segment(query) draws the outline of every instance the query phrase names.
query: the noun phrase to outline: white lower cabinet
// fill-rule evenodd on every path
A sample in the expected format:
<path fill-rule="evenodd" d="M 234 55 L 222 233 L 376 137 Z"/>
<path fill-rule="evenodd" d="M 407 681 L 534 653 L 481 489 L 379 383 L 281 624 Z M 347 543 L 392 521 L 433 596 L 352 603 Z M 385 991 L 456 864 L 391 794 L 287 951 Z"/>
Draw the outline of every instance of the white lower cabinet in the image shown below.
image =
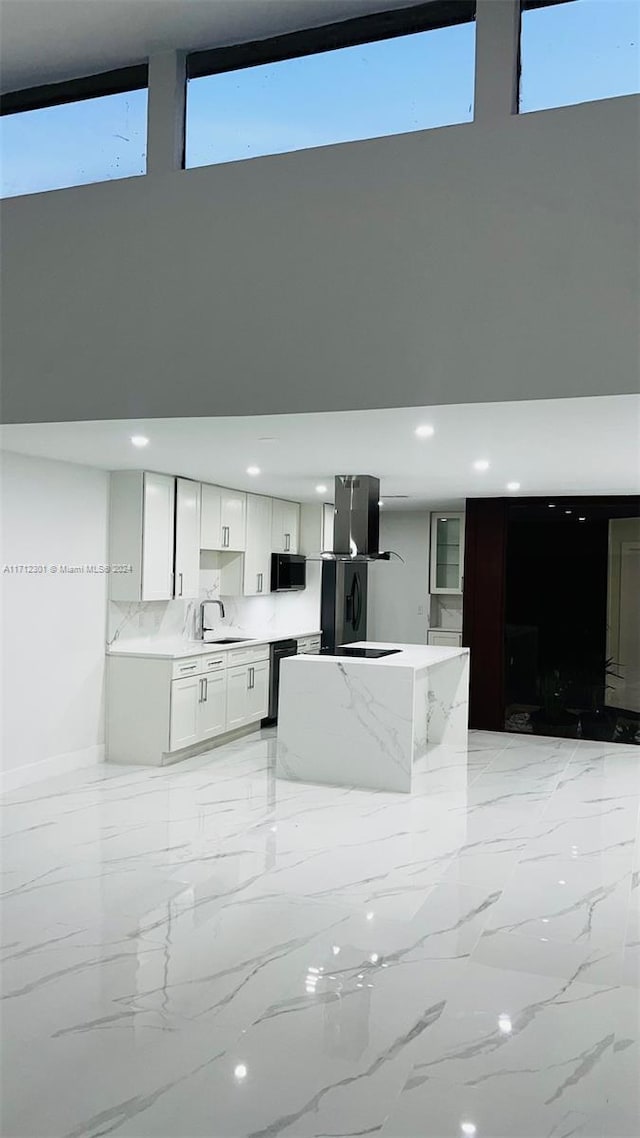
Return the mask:
<path fill-rule="evenodd" d="M 239 666 L 230 669 L 228 673 L 226 715 L 227 729 L 232 730 L 245 724 L 247 720 L 248 690 L 248 684 L 249 670 L 248 666 Z"/>
<path fill-rule="evenodd" d="M 169 747 L 170 751 L 179 750 L 222 733 L 226 730 L 226 672 L 221 671 L 203 676 L 197 675 L 173 681 L 171 687 L 170 738 Z"/>
<path fill-rule="evenodd" d="M 254 664 L 237 666 L 229 669 L 227 691 L 227 730 L 233 730 L 266 717 L 268 712 L 269 662 L 265 660 Z"/>
<path fill-rule="evenodd" d="M 169 750 L 174 751 L 190 746 L 199 740 L 199 708 L 201 685 L 201 677 L 193 675 L 186 678 L 173 681 L 171 685 L 170 734 Z"/>
<path fill-rule="evenodd" d="M 205 751 L 207 742 L 249 725 L 258 723 L 268 715 L 269 677 L 269 644 L 263 644 L 179 659 L 112 655 L 108 661 L 107 702 L 107 758 L 111 762 L 160 765 L 182 759 L 184 750 L 199 745 Z"/>
<path fill-rule="evenodd" d="M 270 668 L 269 661 L 263 661 L 249 667 L 248 712 L 248 723 L 266 717 L 268 713 L 269 697 L 269 676 Z"/>
<path fill-rule="evenodd" d="M 459 632 L 453 632 L 437 630 L 428 630 L 428 645 L 433 646 L 460 647 L 462 642 L 462 634 Z"/>
<path fill-rule="evenodd" d="M 201 688 L 199 708 L 199 729 L 201 738 L 209 738 L 223 733 L 226 729 L 226 707 L 227 677 L 226 672 L 214 673 L 201 677 Z"/>

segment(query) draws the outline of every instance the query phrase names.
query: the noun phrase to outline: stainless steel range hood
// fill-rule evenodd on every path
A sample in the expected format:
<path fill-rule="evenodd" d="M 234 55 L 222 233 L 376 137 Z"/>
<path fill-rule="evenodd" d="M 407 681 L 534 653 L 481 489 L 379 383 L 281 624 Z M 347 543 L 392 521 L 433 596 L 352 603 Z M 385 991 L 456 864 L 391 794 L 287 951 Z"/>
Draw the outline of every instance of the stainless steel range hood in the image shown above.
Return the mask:
<path fill-rule="evenodd" d="M 328 560 L 369 561 L 390 559 L 390 552 L 379 552 L 379 513 L 380 483 L 378 478 L 368 475 L 343 475 L 335 477 L 335 506 L 333 552 L 322 554 L 323 558 Z"/>

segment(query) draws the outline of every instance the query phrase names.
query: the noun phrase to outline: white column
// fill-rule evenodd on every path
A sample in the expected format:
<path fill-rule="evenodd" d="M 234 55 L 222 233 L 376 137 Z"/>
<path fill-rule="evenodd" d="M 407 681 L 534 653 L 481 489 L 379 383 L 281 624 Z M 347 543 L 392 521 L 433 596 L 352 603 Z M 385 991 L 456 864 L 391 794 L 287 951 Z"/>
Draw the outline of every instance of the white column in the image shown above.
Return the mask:
<path fill-rule="evenodd" d="M 186 57 L 184 52 L 168 51 L 150 57 L 149 64 L 147 174 L 159 174 L 182 168 L 183 163 L 185 128 L 186 76 Z"/>
<path fill-rule="evenodd" d="M 475 121 L 488 122 L 503 119 L 517 112 L 519 54 L 520 0 L 477 0 L 476 27 Z"/>

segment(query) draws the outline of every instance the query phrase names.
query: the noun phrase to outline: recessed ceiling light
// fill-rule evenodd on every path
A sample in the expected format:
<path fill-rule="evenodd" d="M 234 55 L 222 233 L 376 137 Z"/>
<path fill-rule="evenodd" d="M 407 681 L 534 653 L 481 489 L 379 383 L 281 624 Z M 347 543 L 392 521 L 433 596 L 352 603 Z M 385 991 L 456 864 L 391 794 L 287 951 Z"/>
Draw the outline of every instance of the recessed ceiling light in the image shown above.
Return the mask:
<path fill-rule="evenodd" d="M 419 426 L 415 429 L 415 433 L 417 437 L 422 438 L 426 438 L 434 436 L 434 427 L 429 424 L 424 424 Z"/>
<path fill-rule="evenodd" d="M 507 490 L 512 491 L 516 491 L 520 489 L 521 484 L 515 480 L 511 482 L 507 483 Z"/>
<path fill-rule="evenodd" d="M 554 503 L 549 503 L 548 506 L 548 508 L 556 508 Z"/>
<path fill-rule="evenodd" d="M 460 1127 L 463 1134 L 467 1138 L 472 1138 L 476 1133 L 476 1126 L 471 1122 L 463 1122 Z"/>
<path fill-rule="evenodd" d="M 581 522 L 582 522 L 586 521 L 586 517 L 582 516 L 577 519 Z"/>
<path fill-rule="evenodd" d="M 256 476 L 260 474 L 260 468 L 256 466 L 248 466 L 245 472 L 251 476 Z"/>
<path fill-rule="evenodd" d="M 147 446 L 149 442 L 149 438 L 145 436 L 141 435 L 135 435 L 131 437 L 131 442 L 134 446 L 139 447 L 143 447 Z"/>
<path fill-rule="evenodd" d="M 323 494 L 327 492 L 327 486 L 323 484 L 320 484 L 315 487 L 317 493 Z"/>
<path fill-rule="evenodd" d="M 234 1074 L 235 1078 L 240 1080 L 245 1078 L 247 1074 L 247 1068 L 245 1064 L 238 1064 L 234 1069 Z"/>
<path fill-rule="evenodd" d="M 474 461 L 473 466 L 476 471 L 483 472 L 489 469 L 490 464 L 488 460 L 482 459 Z"/>
<path fill-rule="evenodd" d="M 569 515 L 573 512 L 569 509 L 568 509 L 564 511 L 566 515 Z"/>

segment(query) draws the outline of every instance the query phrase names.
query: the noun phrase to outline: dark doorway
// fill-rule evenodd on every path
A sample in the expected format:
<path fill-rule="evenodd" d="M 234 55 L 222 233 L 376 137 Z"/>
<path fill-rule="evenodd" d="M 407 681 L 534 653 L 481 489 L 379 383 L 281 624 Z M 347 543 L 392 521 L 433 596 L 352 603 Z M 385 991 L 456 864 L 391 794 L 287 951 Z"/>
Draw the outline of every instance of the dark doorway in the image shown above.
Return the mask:
<path fill-rule="evenodd" d="M 463 643 L 471 649 L 470 725 L 475 728 L 640 744 L 640 497 L 601 497 L 588 498 L 468 499 L 466 511 Z"/>
<path fill-rule="evenodd" d="M 616 518 L 638 517 L 638 500 L 603 499 L 532 500 L 509 504 L 505 569 L 505 730 L 538 734 L 630 742 L 640 742 L 640 715 L 636 706 L 617 706 L 611 694 L 626 665 L 613 656 L 608 628 L 610 600 L 610 522 Z"/>

